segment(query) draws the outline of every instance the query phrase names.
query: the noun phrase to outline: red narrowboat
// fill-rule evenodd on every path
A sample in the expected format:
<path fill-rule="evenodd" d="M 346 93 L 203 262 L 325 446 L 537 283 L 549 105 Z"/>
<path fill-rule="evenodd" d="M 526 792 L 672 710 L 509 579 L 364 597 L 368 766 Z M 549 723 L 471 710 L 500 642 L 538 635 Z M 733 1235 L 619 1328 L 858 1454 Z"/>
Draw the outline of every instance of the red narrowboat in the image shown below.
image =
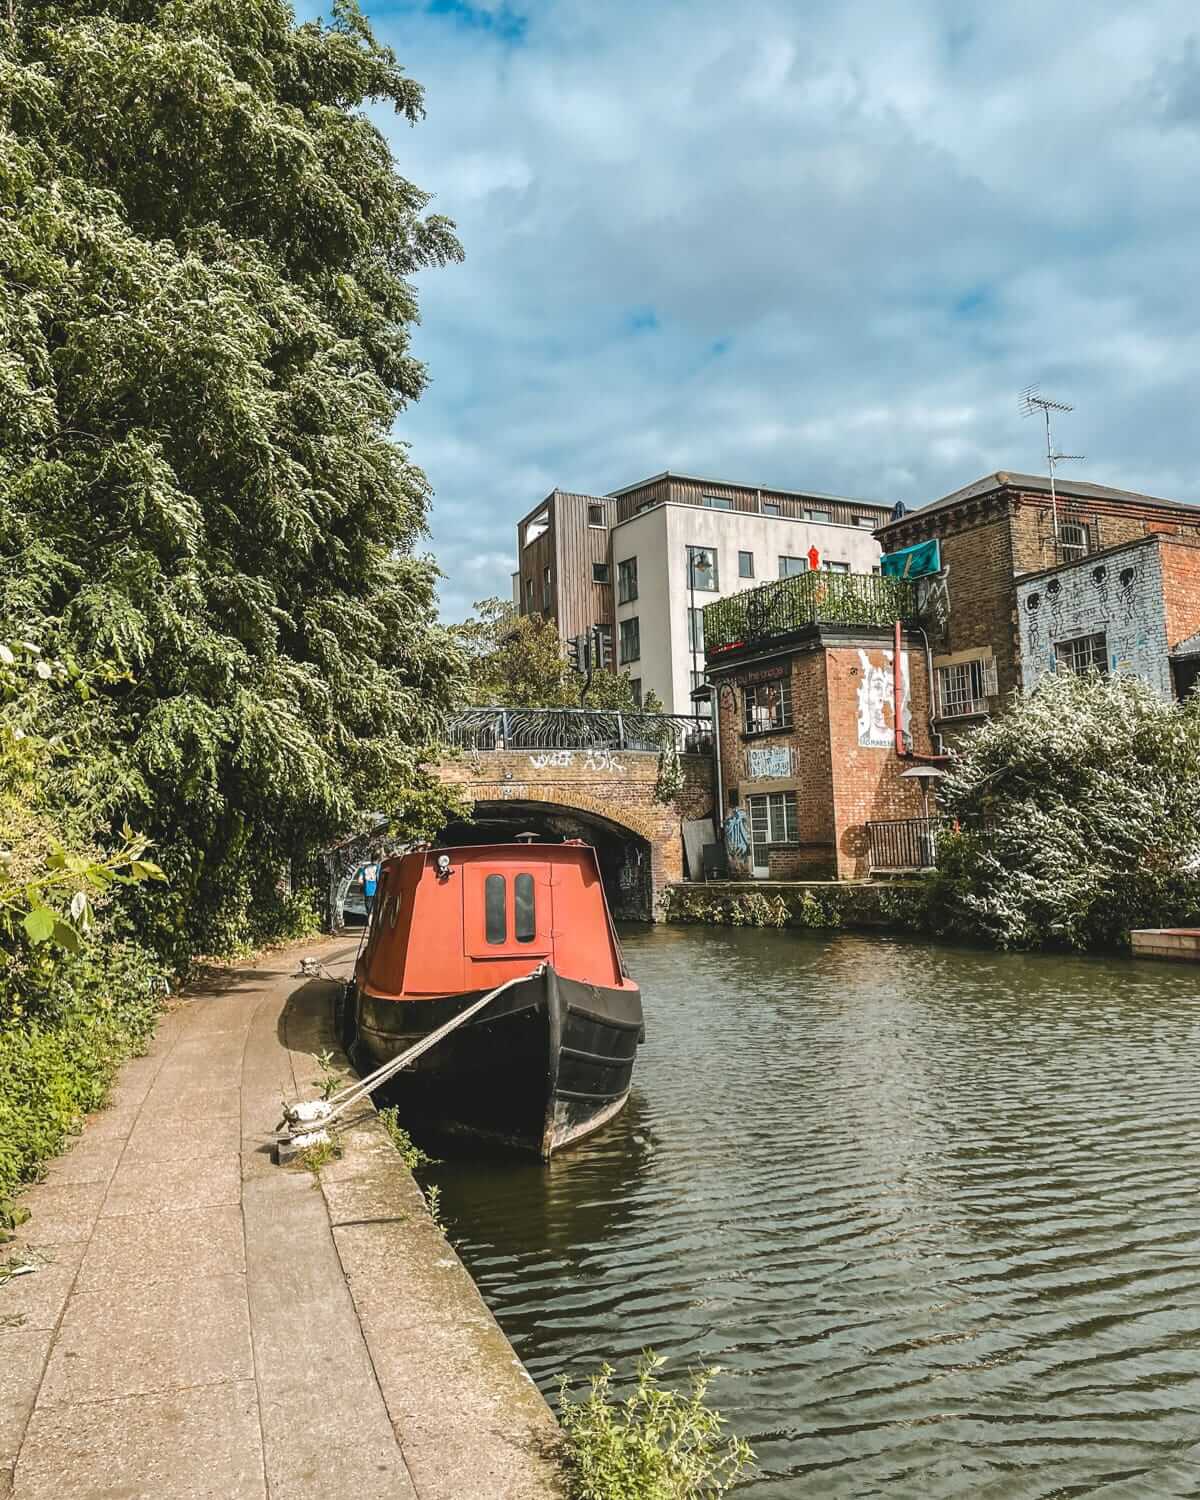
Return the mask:
<path fill-rule="evenodd" d="M 366 943 L 343 1001 L 342 1034 L 347 1048 L 376 1066 L 389 1061 L 502 984 L 510 987 L 399 1073 L 392 1085 L 408 1118 L 535 1153 L 544 1159 L 602 1126 L 620 1111 L 628 1096 L 635 1054 L 644 1034 L 640 991 L 625 969 L 593 848 L 575 839 L 559 844 L 516 843 L 421 850 L 392 857 L 381 865 Z"/>

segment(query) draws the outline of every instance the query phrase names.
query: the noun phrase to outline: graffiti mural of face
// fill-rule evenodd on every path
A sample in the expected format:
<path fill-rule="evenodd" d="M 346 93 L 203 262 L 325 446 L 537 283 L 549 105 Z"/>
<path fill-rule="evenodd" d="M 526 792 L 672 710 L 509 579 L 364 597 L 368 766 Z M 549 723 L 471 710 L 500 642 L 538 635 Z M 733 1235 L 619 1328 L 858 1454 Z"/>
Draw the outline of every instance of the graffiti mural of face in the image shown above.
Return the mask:
<path fill-rule="evenodd" d="M 1108 571 L 1106 566 L 1101 565 L 1093 569 L 1091 576 L 1096 591 L 1098 602 L 1103 609 L 1108 607 L 1109 586 Z"/>
<path fill-rule="evenodd" d="M 1135 585 L 1136 572 L 1134 566 L 1127 566 L 1120 571 L 1118 579 L 1119 587 L 1119 595 L 1123 609 L 1125 622 L 1131 621 L 1134 615 L 1136 602 Z"/>
<path fill-rule="evenodd" d="M 1057 579 L 1050 579 L 1047 584 L 1046 590 L 1050 608 L 1052 631 L 1056 637 L 1063 629 L 1061 582 Z"/>
<path fill-rule="evenodd" d="M 1031 649 L 1038 649 L 1041 644 L 1039 611 L 1041 601 L 1039 593 L 1033 593 L 1026 598 L 1027 626 L 1028 638 Z"/>

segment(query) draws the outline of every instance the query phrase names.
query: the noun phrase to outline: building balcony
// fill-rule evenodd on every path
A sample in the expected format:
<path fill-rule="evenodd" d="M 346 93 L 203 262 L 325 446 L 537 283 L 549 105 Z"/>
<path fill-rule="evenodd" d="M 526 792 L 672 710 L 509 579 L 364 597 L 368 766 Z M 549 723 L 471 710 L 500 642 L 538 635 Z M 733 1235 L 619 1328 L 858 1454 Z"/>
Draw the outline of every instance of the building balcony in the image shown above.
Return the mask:
<path fill-rule="evenodd" d="M 814 625 L 829 625 L 882 627 L 913 620 L 917 614 L 914 584 L 911 580 L 867 574 L 844 574 L 815 570 L 778 580 L 717 601 L 705 607 L 703 627 L 707 661 L 801 633 Z"/>

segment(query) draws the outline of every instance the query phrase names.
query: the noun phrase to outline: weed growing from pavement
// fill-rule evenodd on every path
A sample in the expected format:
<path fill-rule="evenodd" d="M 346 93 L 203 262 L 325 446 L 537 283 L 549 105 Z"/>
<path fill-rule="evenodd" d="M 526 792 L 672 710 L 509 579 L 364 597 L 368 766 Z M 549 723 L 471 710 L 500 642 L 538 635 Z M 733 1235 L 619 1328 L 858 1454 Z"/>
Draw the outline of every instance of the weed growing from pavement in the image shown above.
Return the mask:
<path fill-rule="evenodd" d="M 563 1457 L 570 1500 L 714 1500 L 727 1493 L 754 1463 L 754 1453 L 743 1440 L 723 1435 L 725 1419 L 705 1402 L 708 1386 L 718 1371 L 713 1368 L 692 1372 L 688 1393 L 662 1389 L 657 1376 L 666 1360 L 647 1349 L 638 1361 L 634 1391 L 622 1400 L 612 1390 L 613 1367 L 605 1364 L 579 1400 L 569 1396 L 565 1376 L 560 1384 L 560 1421 L 564 1434 Z"/>
<path fill-rule="evenodd" d="M 300 1153 L 297 1159 L 309 1170 L 315 1174 L 332 1161 L 339 1159 L 342 1154 L 342 1148 L 329 1141 L 323 1141 L 308 1147 Z"/>
<path fill-rule="evenodd" d="M 379 1111 L 379 1117 L 392 1143 L 408 1170 L 414 1171 L 422 1167 L 436 1164 L 436 1159 L 427 1154 L 413 1142 L 407 1130 L 399 1124 L 398 1111 L 394 1105 Z"/>

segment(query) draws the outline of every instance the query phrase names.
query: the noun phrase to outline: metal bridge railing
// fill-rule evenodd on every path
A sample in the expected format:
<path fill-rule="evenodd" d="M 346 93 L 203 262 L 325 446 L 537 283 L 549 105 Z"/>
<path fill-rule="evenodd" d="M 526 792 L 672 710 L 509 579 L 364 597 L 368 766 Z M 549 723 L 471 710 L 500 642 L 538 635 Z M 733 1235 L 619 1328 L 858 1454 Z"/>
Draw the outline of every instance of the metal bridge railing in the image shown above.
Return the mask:
<path fill-rule="evenodd" d="M 713 749 L 712 720 L 706 717 L 634 711 L 482 707 L 462 710 L 451 716 L 447 729 L 447 741 L 454 746 L 475 751 L 586 749 L 658 751 L 673 741 L 679 753 L 711 754 Z"/>

